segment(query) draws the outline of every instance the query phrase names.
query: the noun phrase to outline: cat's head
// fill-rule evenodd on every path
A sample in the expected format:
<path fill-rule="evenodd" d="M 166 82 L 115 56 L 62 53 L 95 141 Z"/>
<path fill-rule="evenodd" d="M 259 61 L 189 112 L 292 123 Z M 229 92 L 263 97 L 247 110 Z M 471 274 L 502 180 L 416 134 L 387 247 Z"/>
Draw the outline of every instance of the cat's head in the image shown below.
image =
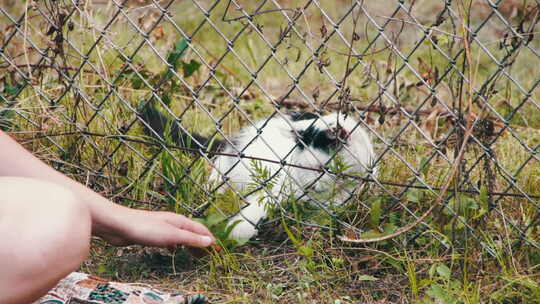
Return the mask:
<path fill-rule="evenodd" d="M 298 146 L 302 149 L 308 148 L 323 152 L 329 155 L 338 154 L 353 170 L 362 172 L 371 167 L 374 159 L 373 147 L 370 138 L 365 130 L 358 121 L 347 115 L 335 112 L 327 115 L 321 116 L 313 113 L 305 112 L 296 112 L 291 114 L 291 118 L 294 122 Z"/>

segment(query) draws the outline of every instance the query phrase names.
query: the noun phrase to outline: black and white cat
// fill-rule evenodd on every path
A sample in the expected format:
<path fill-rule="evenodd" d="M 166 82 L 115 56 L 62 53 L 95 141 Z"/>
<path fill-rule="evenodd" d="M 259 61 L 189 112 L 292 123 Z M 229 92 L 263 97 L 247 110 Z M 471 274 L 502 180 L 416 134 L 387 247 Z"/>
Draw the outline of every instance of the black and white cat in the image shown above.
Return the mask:
<path fill-rule="evenodd" d="M 152 129 L 158 136 L 163 136 L 167 127 L 171 138 L 178 144 L 187 148 L 216 151 L 236 155 L 242 153 L 247 156 L 276 161 L 262 163 L 266 170 L 273 176 L 270 190 L 255 192 L 247 197 L 247 205 L 229 220 L 229 224 L 236 223 L 229 236 L 236 240 L 249 239 L 257 234 L 257 224 L 267 216 L 268 204 L 291 196 L 298 197 L 304 195 L 306 186 L 316 193 L 335 191 L 336 179 L 328 174 L 321 175 L 320 171 L 302 169 L 297 166 L 320 169 L 337 156 L 347 167 L 347 172 L 362 173 L 372 169 L 372 174 L 377 174 L 373 167 L 374 153 L 369 136 L 356 120 L 341 113 L 333 113 L 322 116 L 308 112 L 295 112 L 258 121 L 253 125 L 245 126 L 227 142 L 222 140 L 212 140 L 195 133 L 188 134 L 180 129 L 177 124 L 168 119 L 156 109 L 146 105 L 140 116 L 146 123 L 146 131 Z M 225 155 L 218 155 L 213 158 L 213 167 L 210 177 L 211 182 L 227 180 L 227 183 L 240 192 L 253 185 L 253 169 L 250 162 L 236 157 Z M 347 197 L 345 189 L 341 189 L 334 201 L 339 203 Z M 282 166 L 282 161 L 296 166 Z"/>

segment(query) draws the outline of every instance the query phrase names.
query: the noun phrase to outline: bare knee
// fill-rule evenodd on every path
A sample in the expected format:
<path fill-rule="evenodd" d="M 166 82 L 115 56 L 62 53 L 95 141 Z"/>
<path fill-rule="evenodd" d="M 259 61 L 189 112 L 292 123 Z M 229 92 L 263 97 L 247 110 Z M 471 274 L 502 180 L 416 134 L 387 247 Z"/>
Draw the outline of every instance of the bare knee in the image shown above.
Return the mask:
<path fill-rule="evenodd" d="M 29 243 L 24 247 L 29 259 L 34 260 L 36 267 L 50 267 L 50 263 L 54 263 L 59 257 L 66 268 L 77 268 L 80 263 L 88 255 L 91 229 L 91 222 L 89 212 L 86 206 L 80 202 L 72 192 L 64 187 L 46 182 L 31 180 L 30 187 L 34 193 L 21 198 L 30 206 L 33 200 L 35 210 L 28 212 L 34 215 L 28 215 L 28 225 L 35 224 L 34 228 L 42 228 L 38 231 L 28 231 Z"/>
<path fill-rule="evenodd" d="M 64 276 L 77 269 L 80 264 L 88 255 L 91 227 L 90 215 L 86 206 L 80 202 L 72 192 L 62 186 L 32 179 L 22 178 L 0 177 L 0 238 L 4 241 L 0 245 L 0 266 L 3 270 L 0 276 L 0 294 L 5 294 L 2 289 L 14 291 L 18 290 L 29 295 L 28 298 L 14 296 L 15 301 L 31 301 L 34 296 L 45 292 Z"/>

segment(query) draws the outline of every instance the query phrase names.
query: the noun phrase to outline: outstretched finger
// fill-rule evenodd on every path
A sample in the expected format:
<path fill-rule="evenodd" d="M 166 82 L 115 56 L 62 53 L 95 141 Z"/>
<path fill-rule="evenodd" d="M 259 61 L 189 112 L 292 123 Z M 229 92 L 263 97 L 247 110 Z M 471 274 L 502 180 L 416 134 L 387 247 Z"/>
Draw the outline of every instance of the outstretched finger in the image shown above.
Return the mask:
<path fill-rule="evenodd" d="M 192 220 L 182 215 L 173 213 L 168 213 L 167 217 L 167 221 L 171 224 L 181 229 L 193 232 L 199 234 L 209 236 L 214 239 L 212 234 L 207 227 L 200 223 Z"/>
<path fill-rule="evenodd" d="M 174 243 L 181 244 L 194 247 L 208 247 L 214 243 L 214 239 L 210 236 L 198 234 L 186 230 L 178 229 L 174 237 Z"/>

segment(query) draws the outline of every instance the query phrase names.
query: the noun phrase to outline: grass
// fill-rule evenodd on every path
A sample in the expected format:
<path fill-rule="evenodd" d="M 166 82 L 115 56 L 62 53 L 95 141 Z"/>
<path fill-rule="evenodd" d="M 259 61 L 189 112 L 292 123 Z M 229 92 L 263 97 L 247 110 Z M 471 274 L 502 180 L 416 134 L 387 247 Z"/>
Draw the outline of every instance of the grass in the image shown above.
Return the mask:
<path fill-rule="evenodd" d="M 196 159 L 171 146 L 154 145 L 133 112 L 152 95 L 147 85 L 163 84 L 157 92 L 161 111 L 181 117 L 184 127 L 207 135 L 234 134 L 240 127 L 274 113 L 274 101 L 283 96 L 301 109 L 307 100 L 320 107 L 330 100 L 326 110 L 339 105 L 336 82 L 343 80 L 347 66 L 359 65 L 345 80 L 355 107 L 400 105 L 412 110 L 428 99 L 421 109 L 429 112 L 414 118 L 377 111 L 355 110 L 353 115 L 363 116 L 380 156 L 378 180 L 390 183 L 411 183 L 441 188 L 447 180 L 457 144 L 435 144 L 451 134 L 454 123 L 443 114 L 461 104 L 465 112 L 493 122 L 498 131 L 507 119 L 510 127 L 491 147 L 498 166 L 487 170 L 481 158 L 484 151 L 475 144 L 470 144 L 453 187 L 479 191 L 450 195 L 444 208 L 439 208 L 418 227 L 392 240 L 360 245 L 341 242 L 337 236 L 343 233 L 364 237 L 385 235 L 412 222 L 435 202 L 436 194 L 426 189 L 373 184 L 356 194 L 351 202 L 336 210 L 336 219 L 302 202 L 284 202 L 286 213 L 277 210 L 256 239 L 240 247 L 229 246 L 198 258 L 183 247 L 172 252 L 162 249 L 137 247 L 115 248 L 95 239 L 90 258 L 82 265 L 81 270 L 116 280 L 146 282 L 163 288 L 205 293 L 214 303 L 386 303 L 539 303 L 540 294 L 540 253 L 537 247 L 540 234 L 538 198 L 488 196 L 487 191 L 519 193 L 514 184 L 527 194 L 538 196 L 540 164 L 531 154 L 540 144 L 538 69 L 540 42 L 535 36 L 528 46 L 518 47 L 505 71 L 512 79 L 501 74 L 488 82 L 498 69 L 491 56 L 502 61 L 517 41 L 505 34 L 504 23 L 494 16 L 476 37 L 484 47 L 475 42 L 450 65 L 447 56 L 456 56 L 464 47 L 461 25 L 468 15 L 459 0 L 453 7 L 454 15 L 436 28 L 437 41 L 421 41 L 424 31 L 410 23 L 432 24 L 442 8 L 432 1 L 415 1 L 413 22 L 403 10 L 387 19 L 397 4 L 365 3 L 365 8 L 379 24 L 392 19 L 384 33 L 400 48 L 401 58 L 380 36 L 361 59 L 347 57 L 354 19 L 349 16 L 340 27 L 344 39 L 332 34 L 333 25 L 312 3 L 297 20 L 291 34 L 283 37 L 294 11 L 263 13 L 252 18 L 265 39 L 246 20 L 222 22 L 227 1 L 223 1 L 212 10 L 208 22 L 193 2 L 180 1 L 171 7 L 171 17 L 160 21 L 147 40 L 123 17 L 118 18 L 95 47 L 101 29 L 116 11 L 113 5 L 88 7 L 72 15 L 73 30 L 62 24 L 64 41 L 58 45 L 52 41 L 58 32 L 46 36 L 47 21 L 32 9 L 0 60 L 0 125 L 36 154 L 62 171 L 114 200 L 131 207 L 191 213 L 210 201 L 206 223 L 218 227 L 222 217 L 233 214 L 243 202 L 232 190 L 218 195 L 207 181 L 210 163 L 207 158 Z M 49 68 L 36 69 L 28 87 L 13 65 L 26 72 L 25 64 L 38 62 L 39 54 L 22 36 L 23 32 L 39 47 L 63 48 L 63 52 L 48 51 L 58 65 L 76 68 L 85 61 L 75 48 L 84 53 L 92 49 L 83 71 L 74 77 L 74 86 L 67 90 L 66 77 Z M 146 32 L 159 17 L 158 10 L 134 6 L 125 9 L 134 24 Z M 378 32 L 364 15 L 357 19 L 355 49 L 361 53 Z M 530 1 L 505 1 L 499 6 L 504 17 L 517 27 Z M 349 1 L 317 3 L 335 22 L 348 11 Z M 481 1 L 472 2 L 470 26 L 478 26 L 487 14 Z M 418 75 L 431 85 L 440 79 L 435 104 Z M 484 92 L 490 107 L 480 100 L 469 104 L 485 82 L 492 91 Z M 3 40 L 15 29 L 5 17 L 0 23 Z M 21 16 L 25 3 L 4 6 L 12 16 Z M 229 53 L 222 36 L 230 40 L 247 25 Z M 494 137 L 475 130 L 474 136 L 485 143 Z M 280 1 L 284 7 L 300 7 L 305 1 Z M 43 11 L 56 17 L 55 8 L 61 2 L 47 2 L 52 8 Z M 187 35 L 193 36 L 188 48 L 185 38 L 171 20 Z M 245 10 L 252 11 L 257 4 L 245 1 Z M 273 57 L 269 47 L 281 41 Z M 200 5 L 210 10 L 211 1 L 200 1 Z M 177 75 L 172 75 L 165 62 L 174 66 Z M 239 16 L 240 11 L 230 8 L 229 16 Z M 523 237 L 516 228 L 528 227 Z M 219 62 L 213 78 L 210 67 Z M 260 69 L 254 83 L 250 74 Z M 472 81 L 463 82 L 460 72 Z M 407 20 L 402 32 L 400 19 Z M 263 10 L 276 8 L 267 3 Z M 62 71 L 74 75 L 73 68 Z M 388 91 L 381 96 L 381 85 Z M 527 100 L 524 91 L 532 90 Z"/>

